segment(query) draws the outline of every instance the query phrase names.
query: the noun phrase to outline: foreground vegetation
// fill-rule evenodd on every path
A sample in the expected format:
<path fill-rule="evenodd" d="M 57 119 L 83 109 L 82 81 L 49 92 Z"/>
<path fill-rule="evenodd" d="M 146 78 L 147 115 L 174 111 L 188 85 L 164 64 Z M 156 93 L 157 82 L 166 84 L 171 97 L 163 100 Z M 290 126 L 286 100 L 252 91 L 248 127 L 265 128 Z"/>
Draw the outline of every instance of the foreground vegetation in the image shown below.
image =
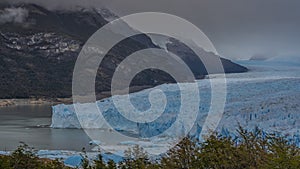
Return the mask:
<path fill-rule="evenodd" d="M 125 152 L 125 157 L 123 161 L 117 164 L 112 161 L 104 162 L 101 155 L 95 161 L 89 161 L 84 152 L 82 155 L 82 168 L 87 169 L 166 169 L 237 169 L 300 169 L 300 149 L 291 143 L 288 143 L 284 137 L 279 137 L 272 134 L 266 134 L 257 129 L 251 133 L 241 128 L 238 131 L 241 139 L 235 139 L 228 137 L 223 137 L 216 134 L 207 139 L 208 140 L 201 144 L 196 140 L 185 138 L 176 146 L 167 153 L 162 158 L 155 160 L 149 160 L 146 152 L 137 146 Z M 69 168 L 62 164 L 59 160 L 52 160 L 40 159 L 35 155 L 33 150 L 26 145 L 22 145 L 9 156 L 0 156 L 0 169 L 32 169 L 36 168 L 47 169 L 64 169 Z"/>
<path fill-rule="evenodd" d="M 68 167 L 64 166 L 64 164 L 57 159 L 56 160 L 52 160 L 39 158 L 37 157 L 34 149 L 23 143 L 9 156 L 4 155 L 0 155 L 0 169 L 71 169 Z"/>

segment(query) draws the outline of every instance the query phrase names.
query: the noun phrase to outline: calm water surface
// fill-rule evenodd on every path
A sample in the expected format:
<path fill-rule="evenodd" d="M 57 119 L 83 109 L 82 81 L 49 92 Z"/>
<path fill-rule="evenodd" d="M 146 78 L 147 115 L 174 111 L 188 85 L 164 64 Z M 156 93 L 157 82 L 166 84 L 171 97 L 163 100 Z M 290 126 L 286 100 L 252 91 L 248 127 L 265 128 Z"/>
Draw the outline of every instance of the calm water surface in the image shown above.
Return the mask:
<path fill-rule="evenodd" d="M 90 140 L 83 130 L 73 129 L 53 129 L 49 127 L 51 123 L 51 105 L 22 105 L 22 106 L 0 107 L 0 150 L 5 151 L 10 150 L 14 150 L 19 145 L 21 141 L 37 149 L 68 150 L 73 150 L 80 151 L 84 147 L 88 149 L 93 148 L 87 144 Z"/>

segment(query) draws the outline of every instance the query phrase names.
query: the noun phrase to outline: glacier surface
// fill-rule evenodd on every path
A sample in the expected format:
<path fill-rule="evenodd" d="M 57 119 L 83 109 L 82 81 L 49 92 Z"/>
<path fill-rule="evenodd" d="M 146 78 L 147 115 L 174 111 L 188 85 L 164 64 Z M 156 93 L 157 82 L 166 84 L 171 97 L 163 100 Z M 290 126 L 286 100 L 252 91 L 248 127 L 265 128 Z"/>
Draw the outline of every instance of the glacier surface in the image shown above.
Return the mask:
<path fill-rule="evenodd" d="M 286 64 L 280 65 L 280 61 L 272 60 L 270 61 L 241 61 L 238 63 L 247 66 L 251 70 L 245 73 L 231 74 L 226 74 L 227 88 L 227 92 L 226 103 L 223 116 L 217 130 L 223 134 L 231 134 L 236 132 L 238 125 L 251 130 L 257 126 L 268 132 L 274 132 L 286 135 L 300 146 L 300 105 L 300 69 L 295 62 L 291 61 L 292 64 Z M 149 93 L 155 89 L 163 90 L 168 101 L 162 117 L 150 123 L 140 124 L 130 121 L 122 116 L 115 107 L 111 98 L 104 99 L 96 102 L 104 117 L 115 130 L 120 132 L 125 131 L 138 135 L 142 137 L 154 136 L 162 130 L 169 128 L 176 119 L 180 106 L 180 91 L 177 84 L 164 84 L 151 89 L 144 90 L 140 92 L 130 94 L 130 98 L 133 105 L 138 109 L 144 111 L 151 107 L 148 97 Z M 73 105 L 68 105 L 60 104 L 53 107 L 52 128 L 71 128 L 102 129 L 103 126 L 97 125 L 97 121 L 100 117 L 99 112 L 90 112 L 88 103 L 85 105 L 87 114 L 76 114 Z M 198 137 L 200 133 L 210 107 L 211 92 L 210 89 L 211 81 L 219 81 L 220 75 L 209 75 L 206 79 L 197 81 L 199 88 L 201 100 L 199 106 L 199 110 L 190 110 L 193 111 L 198 111 L 198 116 L 195 124 L 189 135 Z M 182 129 L 183 125 L 174 127 L 177 132 Z M 158 146 L 161 141 L 157 141 L 163 138 L 157 138 L 151 142 L 157 142 Z M 78 119 L 86 119 L 84 123 L 79 123 Z M 165 134 L 172 138 L 172 131 Z M 121 145 L 126 143 L 126 141 L 119 144 Z"/>

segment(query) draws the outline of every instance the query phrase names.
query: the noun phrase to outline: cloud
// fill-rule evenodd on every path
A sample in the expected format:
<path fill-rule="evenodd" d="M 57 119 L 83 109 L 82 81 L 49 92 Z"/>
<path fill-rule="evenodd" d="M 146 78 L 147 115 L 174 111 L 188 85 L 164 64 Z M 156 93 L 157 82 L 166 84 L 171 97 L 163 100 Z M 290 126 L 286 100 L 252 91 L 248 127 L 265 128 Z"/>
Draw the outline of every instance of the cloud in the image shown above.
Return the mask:
<path fill-rule="evenodd" d="M 253 55 L 250 59 L 251 60 L 267 60 L 276 56 L 277 55 L 271 54 L 257 54 Z"/>
<path fill-rule="evenodd" d="M 12 4 L 23 3 L 31 3 L 42 6 L 50 10 L 75 10 L 79 8 L 77 7 L 91 8 L 96 7 L 100 7 L 104 6 L 101 4 L 106 4 L 110 1 L 108 0 L 4 0 L 4 2 Z"/>
<path fill-rule="evenodd" d="M 28 17 L 28 10 L 21 8 L 5 8 L 4 10 L 0 11 L 0 24 L 11 23 L 19 23 L 17 24 L 23 23 L 25 22 L 27 17 Z"/>
<path fill-rule="evenodd" d="M 111 10 L 119 16 L 122 16 L 139 12 L 162 12 L 176 15 L 188 20 L 200 28 L 211 40 L 221 55 L 230 58 L 248 59 L 257 54 L 262 54 L 268 56 L 276 54 L 276 56 L 283 55 L 287 56 L 296 55 L 300 55 L 300 50 L 299 46 L 300 42 L 300 9 L 300 0 L 290 0 L 286 1 L 282 0 L 208 0 L 0 0 L 1 2 L 5 1 L 9 3 L 33 3 L 40 5 L 49 9 L 58 10 L 62 9 L 69 10 L 75 9 L 79 7 L 105 7 Z"/>

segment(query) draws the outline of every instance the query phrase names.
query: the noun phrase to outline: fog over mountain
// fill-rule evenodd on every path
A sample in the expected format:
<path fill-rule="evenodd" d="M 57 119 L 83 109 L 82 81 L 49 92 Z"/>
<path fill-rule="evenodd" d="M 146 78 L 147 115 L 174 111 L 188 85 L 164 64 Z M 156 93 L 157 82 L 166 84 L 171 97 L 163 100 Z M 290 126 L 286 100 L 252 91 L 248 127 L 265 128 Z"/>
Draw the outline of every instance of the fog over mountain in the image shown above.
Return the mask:
<path fill-rule="evenodd" d="M 300 43 L 300 33 L 299 29 L 300 25 L 300 10 L 298 10 L 300 6 L 300 1 L 296 0 L 289 0 L 288 2 L 280 0 L 254 0 L 250 1 L 242 0 L 229 0 L 225 1 L 217 0 L 190 0 L 186 1 L 176 0 L 153 0 L 149 1 L 143 0 L 77 0 L 51 0 L 47 1 L 35 0 L 4 0 L 11 3 L 20 2 L 26 2 L 35 3 L 51 9 L 64 9 L 73 10 L 79 7 L 100 7 L 105 6 L 112 10 L 120 16 L 131 14 L 137 12 L 152 11 L 156 11 L 174 14 L 189 20 L 200 28 L 212 41 L 220 54 L 232 59 L 236 58 L 247 59 L 255 55 L 280 56 L 300 56 L 300 50 L 299 45 Z"/>
<path fill-rule="evenodd" d="M 23 23 L 27 17 L 28 15 L 28 11 L 26 9 L 20 8 L 8 8 L 4 9 L 1 13 L 0 11 L 0 24 L 3 24 L 8 22 L 19 23 Z"/>

